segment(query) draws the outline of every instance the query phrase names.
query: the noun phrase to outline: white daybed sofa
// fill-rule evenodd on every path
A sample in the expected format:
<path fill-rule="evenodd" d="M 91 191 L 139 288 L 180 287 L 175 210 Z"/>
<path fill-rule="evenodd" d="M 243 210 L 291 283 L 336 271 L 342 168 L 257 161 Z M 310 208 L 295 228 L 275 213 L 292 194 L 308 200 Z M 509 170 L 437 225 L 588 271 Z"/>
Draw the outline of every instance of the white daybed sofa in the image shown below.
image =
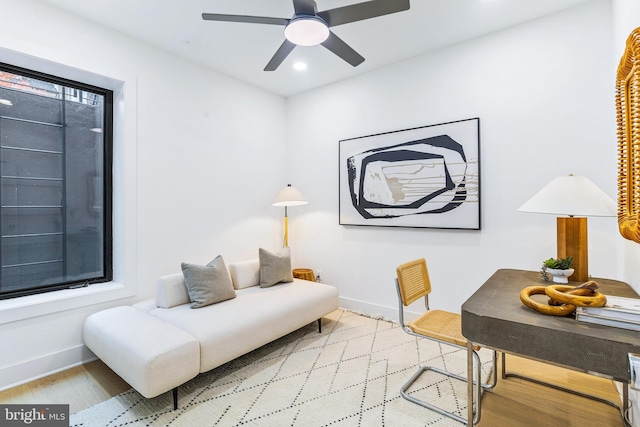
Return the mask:
<path fill-rule="evenodd" d="M 116 307 L 90 315 L 84 324 L 83 335 L 85 344 L 114 371 L 145 397 L 152 398 L 173 389 L 174 408 L 177 408 L 177 387 L 195 377 L 315 321 L 321 326 L 321 318 L 338 308 L 338 293 L 335 286 L 297 279 L 267 287 L 260 286 L 260 259 L 229 264 L 230 276 L 236 297 L 195 309 L 191 308 L 192 303 L 183 273 L 159 277 L 156 298 L 130 306 Z"/>

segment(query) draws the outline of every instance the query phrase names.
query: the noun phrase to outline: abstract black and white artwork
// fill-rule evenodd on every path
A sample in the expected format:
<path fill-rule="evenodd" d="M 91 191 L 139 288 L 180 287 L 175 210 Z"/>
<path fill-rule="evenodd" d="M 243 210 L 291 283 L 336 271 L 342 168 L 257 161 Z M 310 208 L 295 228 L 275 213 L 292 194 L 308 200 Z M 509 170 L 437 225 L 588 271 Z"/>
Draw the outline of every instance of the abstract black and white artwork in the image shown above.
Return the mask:
<path fill-rule="evenodd" d="M 468 229 L 480 230 L 480 176 L 479 117 L 450 122 L 342 140 L 339 143 L 339 221 L 341 225 L 360 225 Z"/>

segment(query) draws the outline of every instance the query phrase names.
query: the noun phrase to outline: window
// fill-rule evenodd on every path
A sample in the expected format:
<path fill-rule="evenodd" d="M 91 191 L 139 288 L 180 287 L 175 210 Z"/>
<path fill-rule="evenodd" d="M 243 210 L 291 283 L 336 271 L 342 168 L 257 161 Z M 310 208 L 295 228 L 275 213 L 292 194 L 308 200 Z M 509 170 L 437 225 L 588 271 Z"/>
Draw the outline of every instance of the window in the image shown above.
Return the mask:
<path fill-rule="evenodd" d="M 112 280 L 112 228 L 111 224 L 112 188 L 112 139 L 113 91 L 4 64 L 0 64 L 0 299 L 9 298 Z"/>

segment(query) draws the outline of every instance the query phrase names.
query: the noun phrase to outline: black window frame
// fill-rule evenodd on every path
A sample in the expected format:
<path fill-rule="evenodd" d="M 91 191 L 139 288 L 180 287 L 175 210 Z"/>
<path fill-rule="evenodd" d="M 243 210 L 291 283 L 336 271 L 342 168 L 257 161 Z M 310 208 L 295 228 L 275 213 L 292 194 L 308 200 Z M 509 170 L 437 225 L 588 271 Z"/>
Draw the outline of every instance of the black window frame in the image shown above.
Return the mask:
<path fill-rule="evenodd" d="M 94 93 L 104 96 L 102 136 L 103 135 L 103 219 L 102 227 L 103 237 L 103 275 L 99 277 L 64 282 L 4 292 L 0 291 L 0 300 L 9 299 L 55 291 L 84 287 L 92 284 L 109 282 L 113 280 L 113 164 L 114 94 L 112 90 L 74 80 L 6 63 L 0 61 L 0 71 L 16 74 L 71 88 Z"/>

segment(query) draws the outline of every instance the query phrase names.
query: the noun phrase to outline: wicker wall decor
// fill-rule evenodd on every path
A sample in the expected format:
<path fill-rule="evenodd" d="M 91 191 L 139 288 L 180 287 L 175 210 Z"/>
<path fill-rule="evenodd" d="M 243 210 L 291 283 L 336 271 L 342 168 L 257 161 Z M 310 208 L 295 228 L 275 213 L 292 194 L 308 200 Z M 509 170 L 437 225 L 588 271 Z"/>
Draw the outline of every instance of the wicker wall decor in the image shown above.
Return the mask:
<path fill-rule="evenodd" d="M 616 82 L 616 102 L 618 153 L 618 221 L 620 233 L 627 239 L 640 243 L 640 27 L 632 32 L 627 40 L 626 49 L 618 67 Z"/>

